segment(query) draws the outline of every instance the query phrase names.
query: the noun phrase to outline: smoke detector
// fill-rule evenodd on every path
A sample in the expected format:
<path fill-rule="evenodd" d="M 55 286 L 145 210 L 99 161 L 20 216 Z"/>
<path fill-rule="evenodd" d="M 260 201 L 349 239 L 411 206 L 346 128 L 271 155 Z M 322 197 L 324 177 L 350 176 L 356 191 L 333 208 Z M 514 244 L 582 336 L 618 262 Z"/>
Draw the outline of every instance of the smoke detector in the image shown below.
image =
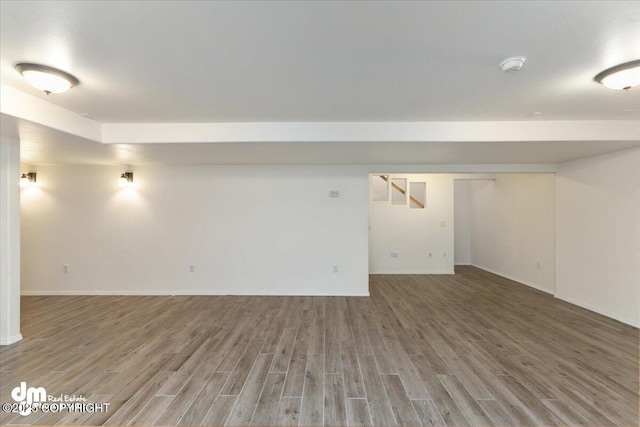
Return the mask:
<path fill-rule="evenodd" d="M 504 73 L 517 72 L 522 68 L 526 58 L 521 56 L 514 56 L 516 57 L 511 57 L 504 60 L 500 63 L 500 68 Z"/>

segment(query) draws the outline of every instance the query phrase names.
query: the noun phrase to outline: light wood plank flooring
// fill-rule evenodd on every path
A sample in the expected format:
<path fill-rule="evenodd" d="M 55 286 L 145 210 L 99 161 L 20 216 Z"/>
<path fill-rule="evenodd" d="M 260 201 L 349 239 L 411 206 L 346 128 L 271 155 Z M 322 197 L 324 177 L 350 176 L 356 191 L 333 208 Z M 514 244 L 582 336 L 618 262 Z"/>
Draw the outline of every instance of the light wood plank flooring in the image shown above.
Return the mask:
<path fill-rule="evenodd" d="M 526 426 L 542 425 L 627 426 L 638 425 L 638 330 L 566 303 L 519 284 L 472 267 L 458 267 L 456 276 L 371 276 L 371 297 L 93 297 L 23 297 L 23 342 L 0 349 L 0 401 L 11 402 L 10 390 L 21 381 L 46 388 L 49 394 L 82 394 L 92 402 L 110 402 L 109 413 L 2 415 L 1 424 L 160 425 L 278 425 L 289 426 L 432 425 L 465 426 L 473 425 Z"/>

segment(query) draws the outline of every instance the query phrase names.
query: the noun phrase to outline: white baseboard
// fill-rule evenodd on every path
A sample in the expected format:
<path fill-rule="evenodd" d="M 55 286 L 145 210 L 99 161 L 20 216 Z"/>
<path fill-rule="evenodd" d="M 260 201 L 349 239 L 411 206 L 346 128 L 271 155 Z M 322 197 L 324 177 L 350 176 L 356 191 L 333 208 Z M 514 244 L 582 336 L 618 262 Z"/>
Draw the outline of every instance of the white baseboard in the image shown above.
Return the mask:
<path fill-rule="evenodd" d="M 5 339 L 0 340 L 0 346 L 4 346 L 13 344 L 22 340 L 23 338 L 22 334 L 18 334 Z"/>
<path fill-rule="evenodd" d="M 470 262 L 458 262 L 454 263 L 454 266 L 469 266 L 474 265 Z"/>
<path fill-rule="evenodd" d="M 318 292 L 313 293 L 279 292 L 262 293 L 233 291 L 204 291 L 200 290 L 188 291 L 131 291 L 111 290 L 107 291 L 103 290 L 66 290 L 36 291 L 22 290 L 21 296 L 338 296 L 342 297 L 353 296 L 370 296 L 369 292 L 356 293 L 352 292 L 344 293 L 336 292 L 332 293 Z"/>
<path fill-rule="evenodd" d="M 453 270 L 446 270 L 444 271 L 372 271 L 368 274 L 373 275 L 450 275 L 455 274 Z"/>
<path fill-rule="evenodd" d="M 634 327 L 640 328 L 640 322 L 624 317 L 612 312 L 594 306 L 572 298 L 543 289 L 536 285 L 491 269 L 479 265 L 473 264 L 473 266 L 481 269 L 517 282 L 541 291 L 552 295 L 556 298 L 588 310 L 602 315 Z"/>
<path fill-rule="evenodd" d="M 489 268 L 476 264 L 470 264 L 475 267 L 489 272 L 530 287 L 545 293 L 552 295 L 554 295 L 554 291 L 551 291 L 547 289 L 542 288 L 541 286 L 531 282 L 523 280 L 519 278 L 497 271 L 493 269 Z"/>
<path fill-rule="evenodd" d="M 555 297 L 566 302 L 594 312 L 618 321 L 637 328 L 640 328 L 640 322 L 632 320 L 609 311 L 599 308 L 587 303 L 562 295 L 556 294 Z"/>

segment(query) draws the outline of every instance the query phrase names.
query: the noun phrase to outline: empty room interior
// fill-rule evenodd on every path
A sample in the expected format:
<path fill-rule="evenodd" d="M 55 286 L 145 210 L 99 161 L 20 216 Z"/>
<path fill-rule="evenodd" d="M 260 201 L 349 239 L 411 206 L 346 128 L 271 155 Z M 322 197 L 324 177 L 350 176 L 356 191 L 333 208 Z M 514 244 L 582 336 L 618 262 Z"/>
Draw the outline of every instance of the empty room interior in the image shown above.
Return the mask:
<path fill-rule="evenodd" d="M 639 424 L 640 229 L 640 6 L 636 1 L 0 1 L 0 281 L 0 425 L 299 426 L 635 426 Z"/>

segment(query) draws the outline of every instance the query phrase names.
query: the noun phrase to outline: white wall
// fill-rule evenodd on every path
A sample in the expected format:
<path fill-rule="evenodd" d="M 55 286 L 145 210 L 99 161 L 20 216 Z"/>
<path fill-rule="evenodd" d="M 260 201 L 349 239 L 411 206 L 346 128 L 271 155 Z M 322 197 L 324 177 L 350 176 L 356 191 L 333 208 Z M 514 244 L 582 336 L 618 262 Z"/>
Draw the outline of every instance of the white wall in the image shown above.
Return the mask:
<path fill-rule="evenodd" d="M 22 291 L 27 294 L 268 294 L 307 295 L 368 295 L 367 226 L 367 174 L 347 167 L 241 167 L 186 166 L 156 167 L 135 167 L 134 172 L 135 189 L 118 188 L 117 179 L 123 170 L 116 167 L 85 166 L 37 167 L 38 187 L 22 191 Z M 340 198 L 329 198 L 329 190 L 340 190 Z M 64 264 L 69 264 L 69 273 L 62 272 Z M 333 273 L 333 265 L 339 265 L 339 273 Z M 189 265 L 195 265 L 195 272 L 189 272 Z"/>
<path fill-rule="evenodd" d="M 20 330 L 20 196 L 19 188 L 20 156 L 19 140 L 2 136 L 0 140 L 0 345 L 8 345 L 20 341 L 22 337 Z"/>
<path fill-rule="evenodd" d="M 473 265 L 549 293 L 555 293 L 555 250 L 554 235 L 555 231 L 554 210 L 554 176 L 550 174 L 502 174 L 496 176 L 495 181 L 474 181 L 471 185 L 471 222 L 472 226 L 471 239 L 472 261 Z"/>
<path fill-rule="evenodd" d="M 444 174 L 390 174 L 391 178 L 407 178 L 407 189 L 410 182 L 426 182 L 426 200 L 425 209 L 410 209 L 408 205 L 392 205 L 390 201 L 373 201 L 370 195 L 369 269 L 371 273 L 382 274 L 452 274 L 454 257 L 453 214 L 453 185 L 454 175 Z M 398 258 L 391 258 L 391 252 L 398 253 Z M 381 179 L 372 174 L 369 179 Z"/>
<path fill-rule="evenodd" d="M 640 149 L 632 149 L 559 165 L 556 177 L 556 201 L 557 297 L 635 326 L 640 326 L 639 308 L 640 304 Z"/>
<path fill-rule="evenodd" d="M 455 265 L 471 265 L 471 196 L 471 180 L 454 180 L 454 261 Z"/>
<path fill-rule="evenodd" d="M 116 187 L 121 168 L 88 166 L 38 167 L 38 187 L 22 190 L 22 290 L 28 294 L 311 294 L 360 295 L 368 294 L 367 223 L 369 204 L 367 197 L 367 168 L 350 166 L 318 167 L 309 166 L 221 167 L 205 166 L 135 167 L 135 190 Z M 637 326 L 640 294 L 640 150 L 636 149 L 564 164 L 559 167 L 554 201 L 554 176 L 547 174 L 500 174 L 495 181 L 478 181 L 470 184 L 471 256 L 473 264 L 548 292 L 579 305 Z M 399 227 L 416 222 L 426 224 L 429 231 L 406 246 L 383 245 L 371 253 L 371 272 L 451 273 L 453 269 L 454 237 L 454 181 L 461 175 L 427 174 L 427 210 L 390 206 L 371 214 L 371 244 L 397 237 Z M 341 198 L 329 198 L 329 190 L 340 190 Z M 388 257 L 392 249 L 399 253 L 397 260 Z M 63 273 L 63 264 L 69 264 L 69 273 Z M 189 265 L 195 265 L 195 273 L 189 273 Z M 339 273 L 333 273 L 333 265 L 339 265 Z"/>

